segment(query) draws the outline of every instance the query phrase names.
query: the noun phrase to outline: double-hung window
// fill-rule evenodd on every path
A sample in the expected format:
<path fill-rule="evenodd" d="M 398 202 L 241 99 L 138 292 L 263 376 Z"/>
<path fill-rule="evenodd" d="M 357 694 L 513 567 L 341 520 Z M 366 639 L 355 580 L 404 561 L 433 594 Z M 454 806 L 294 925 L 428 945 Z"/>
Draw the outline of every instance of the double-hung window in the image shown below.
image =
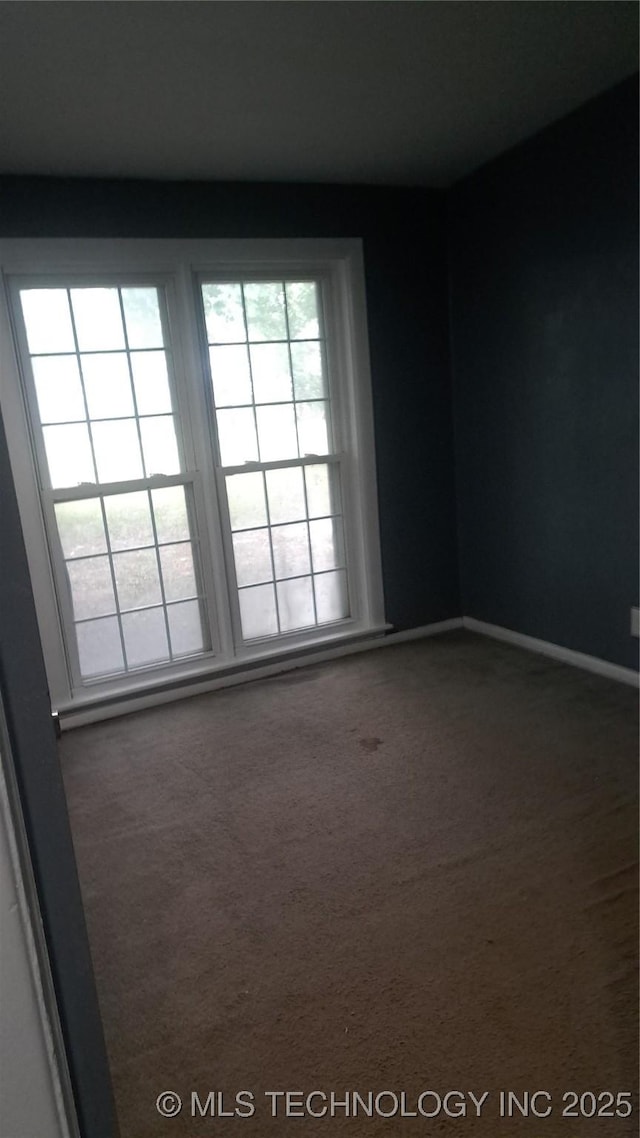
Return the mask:
<path fill-rule="evenodd" d="M 78 282 L 31 288 L 25 281 L 17 289 L 25 337 L 24 350 L 42 502 L 74 685 L 126 674 L 201 653 L 209 646 L 203 583 L 193 516 L 193 482 L 169 377 L 174 371 L 162 293 L 157 285 L 82 284 Z"/>
<path fill-rule="evenodd" d="M 62 710 L 220 670 L 332 640 L 379 632 L 383 622 L 362 270 L 358 242 L 166 242 L 7 242 L 1 247 L 7 299 L 3 340 L 3 405 L 52 694 Z"/>

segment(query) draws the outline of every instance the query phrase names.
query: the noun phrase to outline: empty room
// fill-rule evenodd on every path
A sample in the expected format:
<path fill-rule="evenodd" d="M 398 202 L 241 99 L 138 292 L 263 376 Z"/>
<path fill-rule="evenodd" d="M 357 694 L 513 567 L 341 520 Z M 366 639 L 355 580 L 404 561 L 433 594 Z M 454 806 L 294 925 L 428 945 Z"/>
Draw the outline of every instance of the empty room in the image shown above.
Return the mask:
<path fill-rule="evenodd" d="M 55 2 L 0 2 L 0 1002 L 0 1138 L 182 1138 L 283 1135 L 626 1138 L 638 1133 L 638 5 L 625 0 L 469 2 L 426 0 Z"/>

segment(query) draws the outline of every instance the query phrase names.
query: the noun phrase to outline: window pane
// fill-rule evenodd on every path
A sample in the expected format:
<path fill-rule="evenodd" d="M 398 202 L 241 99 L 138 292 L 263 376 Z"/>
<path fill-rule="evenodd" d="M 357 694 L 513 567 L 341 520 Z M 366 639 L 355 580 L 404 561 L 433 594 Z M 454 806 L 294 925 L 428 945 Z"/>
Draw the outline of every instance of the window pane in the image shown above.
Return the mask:
<path fill-rule="evenodd" d="M 346 618 L 349 614 L 349 607 L 346 575 L 345 570 L 331 572 L 314 577 L 314 582 L 318 623 L 325 623 Z"/>
<path fill-rule="evenodd" d="M 298 448 L 293 405 L 258 407 L 256 413 L 260 446 L 260 458 L 264 462 L 298 457 Z"/>
<path fill-rule="evenodd" d="M 307 494 L 307 500 L 310 517 L 319 517 L 340 512 L 336 481 L 329 466 L 325 464 L 314 464 L 305 467 L 305 474 Z"/>
<path fill-rule="evenodd" d="M 84 679 L 121 672 L 125 669 L 117 618 L 107 618 L 77 625 L 76 629 L 81 673 Z"/>
<path fill-rule="evenodd" d="M 316 282 L 287 282 L 286 290 L 289 330 L 290 339 L 312 339 L 318 337 L 319 333 L 317 290 Z"/>
<path fill-rule="evenodd" d="M 293 576 L 310 572 L 309 552 L 307 522 L 275 527 L 272 531 L 272 538 L 275 573 L 277 578 Z"/>
<path fill-rule="evenodd" d="M 111 547 L 114 551 L 134 548 L 153 544 L 153 533 L 147 491 L 107 496 L 104 500 Z"/>
<path fill-rule="evenodd" d="M 321 520 L 313 521 L 309 525 L 313 565 L 314 572 L 337 568 L 344 565 L 344 552 L 341 522 L 333 517 Z"/>
<path fill-rule="evenodd" d="M 271 470 L 266 473 L 270 520 L 272 524 L 301 520 L 306 517 L 302 468 L 289 468 L 278 470 Z"/>
<path fill-rule="evenodd" d="M 202 285 L 202 292 L 208 341 L 210 343 L 227 343 L 246 341 L 241 285 L 237 284 L 209 284 Z"/>
<path fill-rule="evenodd" d="M 147 478 L 159 474 L 169 475 L 180 472 L 180 464 L 173 416 L 159 416 L 140 419 L 140 430 Z"/>
<path fill-rule="evenodd" d="M 115 613 L 116 607 L 108 556 L 69 561 L 66 565 L 69 577 L 75 618 L 79 620 Z"/>
<path fill-rule="evenodd" d="M 252 346 L 250 350 L 255 403 L 265 403 L 289 401 L 293 398 L 288 349 L 286 344 L 263 344 Z"/>
<path fill-rule="evenodd" d="M 252 403 L 251 379 L 246 345 L 226 345 L 219 347 L 211 347 L 209 351 L 212 381 L 214 392 L 214 400 L 217 407 L 230 406 L 238 406 Z"/>
<path fill-rule="evenodd" d="M 267 520 L 264 492 L 263 477 L 261 473 L 250 473 L 226 476 L 226 485 L 231 525 L 232 530 L 261 526 L 266 524 Z"/>
<path fill-rule="evenodd" d="M 161 547 L 160 554 L 164 588 L 167 601 L 184 599 L 198 595 L 197 591 L 193 560 L 192 548 L 189 542 Z"/>
<path fill-rule="evenodd" d="M 164 488 L 152 491 L 152 500 L 158 543 L 184 540 L 190 537 L 188 516 L 184 488 L 180 486 Z"/>
<path fill-rule="evenodd" d="M 121 292 L 125 317 L 128 343 L 130 348 L 159 348 L 163 346 L 163 336 L 159 309 L 157 289 L 152 287 L 137 287 L 133 288 L 123 288 Z"/>
<path fill-rule="evenodd" d="M 159 663 L 169 659 L 169 655 L 164 615 L 162 609 L 151 609 L 122 615 L 122 624 L 128 667 L 138 667 L 147 664 Z"/>
<path fill-rule="evenodd" d="M 300 451 L 301 455 L 309 454 L 313 455 L 329 453 L 328 432 L 326 410 L 327 405 L 325 401 L 296 404 L 296 410 Z"/>
<path fill-rule="evenodd" d="M 252 639 L 276 634 L 278 629 L 273 585 L 269 584 L 239 590 L 239 597 L 243 639 Z"/>
<path fill-rule="evenodd" d="M 323 373 L 323 365 L 321 349 L 318 342 L 291 344 L 291 354 L 294 380 L 295 396 L 297 400 L 308 399 L 321 399 L 326 395 Z"/>
<path fill-rule="evenodd" d="M 161 596 L 155 549 L 116 553 L 113 558 L 120 609 L 136 608 L 160 602 Z"/>
<path fill-rule="evenodd" d="M 133 352 L 130 357 L 134 382 L 137 410 L 139 415 L 148 415 L 170 413 L 172 409 L 165 353 L 161 351 Z"/>
<path fill-rule="evenodd" d="M 312 586 L 310 576 L 289 581 L 279 582 L 277 586 L 281 631 L 288 631 L 309 626 L 315 624 L 315 617 Z"/>
<path fill-rule="evenodd" d="M 32 365 L 41 423 L 71 422 L 86 419 L 86 415 L 78 366 L 76 357 L 72 355 L 32 358 Z"/>
<path fill-rule="evenodd" d="M 216 417 L 217 421 L 222 466 L 240 465 L 246 461 L 256 461 L 258 457 L 254 417 L 254 412 L 250 409 L 219 410 Z"/>
<path fill-rule="evenodd" d="M 106 354 L 81 355 L 81 364 L 89 414 L 92 419 L 106 419 L 133 415 L 134 410 L 127 358 L 126 353 L 106 353 Z"/>
<path fill-rule="evenodd" d="M 82 288 L 70 290 L 71 299 L 79 348 L 83 351 L 97 351 L 123 349 L 125 345 L 118 293 L 116 288 Z"/>
<path fill-rule="evenodd" d="M 282 340 L 287 339 L 283 289 L 281 283 L 249 283 L 244 288 L 249 338 L 252 341 Z"/>
<path fill-rule="evenodd" d="M 92 425 L 92 431 L 99 481 L 104 483 L 129 480 L 143 477 L 143 472 L 137 431 L 134 419 L 97 422 Z"/>
<path fill-rule="evenodd" d="M 233 543 L 237 582 L 239 587 L 271 581 L 273 577 L 268 529 L 241 531 L 233 535 Z"/>
<path fill-rule="evenodd" d="M 55 510 L 59 534 L 65 558 L 73 558 L 106 552 L 106 541 L 101 507 L 99 498 L 97 498 L 55 504 Z"/>
<path fill-rule="evenodd" d="M 43 433 L 52 488 L 71 487 L 86 482 L 95 482 L 95 474 L 87 425 L 81 424 L 43 427 Z"/>
<path fill-rule="evenodd" d="M 188 655 L 202 652 L 204 648 L 200 607 L 198 601 L 190 601 L 169 606 L 167 611 L 172 652 L 176 656 Z"/>
<path fill-rule="evenodd" d="M 32 354 L 45 353 L 74 352 L 75 346 L 67 293 L 66 289 L 30 289 L 19 292 L 25 324 L 29 349 Z"/>

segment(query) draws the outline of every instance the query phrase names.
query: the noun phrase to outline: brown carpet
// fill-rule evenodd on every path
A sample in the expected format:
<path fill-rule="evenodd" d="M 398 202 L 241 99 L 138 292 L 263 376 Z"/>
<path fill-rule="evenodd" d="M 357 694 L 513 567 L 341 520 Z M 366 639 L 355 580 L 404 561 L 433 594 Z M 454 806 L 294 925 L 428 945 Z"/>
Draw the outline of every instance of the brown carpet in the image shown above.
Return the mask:
<path fill-rule="evenodd" d="M 632 689 L 462 631 L 357 656 L 70 732 L 60 744 L 75 844 L 123 1138 L 201 1138 L 205 1135 L 408 1135 L 622 1138 L 638 1132 L 637 1118 L 564 1119 L 562 1092 L 633 1091 L 636 1077 L 637 698 Z M 265 1090 L 357 1092 L 407 1091 L 406 1112 L 423 1090 L 491 1092 L 480 1113 L 457 1117 L 348 1117 L 339 1105 L 330 1117 L 284 1117 L 284 1099 L 274 1119 Z M 222 1091 L 224 1111 L 241 1089 L 255 1093 L 253 1118 L 190 1118 L 192 1089 L 204 1104 L 210 1090 Z M 499 1090 L 551 1092 L 554 1113 L 544 1118 L 499 1118 Z M 162 1120 L 154 1108 L 157 1095 L 171 1089 L 186 1101 L 181 1117 Z M 381 1112 L 393 1110 L 393 1098 L 378 1099 Z"/>

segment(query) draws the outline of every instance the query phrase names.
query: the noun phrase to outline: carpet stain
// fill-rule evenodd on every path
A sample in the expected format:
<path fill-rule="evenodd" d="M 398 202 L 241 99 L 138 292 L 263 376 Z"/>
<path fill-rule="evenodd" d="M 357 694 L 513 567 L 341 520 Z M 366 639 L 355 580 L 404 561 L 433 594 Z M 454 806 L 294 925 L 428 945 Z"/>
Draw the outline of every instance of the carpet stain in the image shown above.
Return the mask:
<path fill-rule="evenodd" d="M 384 740 L 376 736 L 359 738 L 359 745 L 366 753 L 374 753 Z"/>

